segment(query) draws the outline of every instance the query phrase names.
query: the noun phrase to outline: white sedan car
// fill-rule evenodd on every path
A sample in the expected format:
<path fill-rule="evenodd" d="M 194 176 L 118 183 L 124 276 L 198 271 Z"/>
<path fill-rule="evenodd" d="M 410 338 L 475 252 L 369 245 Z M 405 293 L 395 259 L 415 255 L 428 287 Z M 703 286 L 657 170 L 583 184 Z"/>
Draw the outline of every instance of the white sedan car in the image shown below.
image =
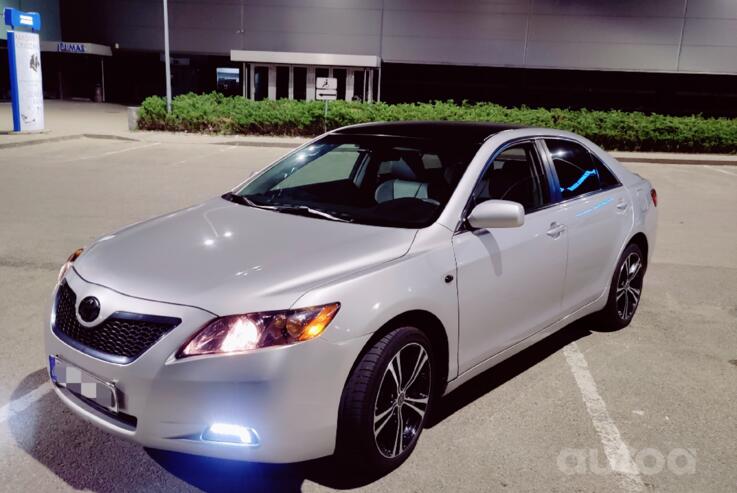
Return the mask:
<path fill-rule="evenodd" d="M 59 398 L 77 414 L 105 430 L 148 447 L 246 461 L 295 462 L 333 454 L 378 471 L 396 467 L 411 454 L 435 401 L 478 374 L 585 315 L 596 314 L 600 323 L 616 329 L 628 325 L 636 311 L 655 237 L 657 195 L 649 182 L 629 171 L 591 141 L 567 132 L 482 123 L 406 122 L 357 125 L 329 132 L 294 151 L 219 198 L 119 230 L 74 253 L 61 270 L 45 339 L 50 375 Z"/>

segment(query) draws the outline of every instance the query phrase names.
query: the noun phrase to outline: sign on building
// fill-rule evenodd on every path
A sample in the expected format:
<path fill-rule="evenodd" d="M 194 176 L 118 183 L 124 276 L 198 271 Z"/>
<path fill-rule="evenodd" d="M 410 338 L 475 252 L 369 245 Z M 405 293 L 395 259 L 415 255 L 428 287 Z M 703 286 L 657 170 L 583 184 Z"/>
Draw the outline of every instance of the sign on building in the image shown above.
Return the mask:
<path fill-rule="evenodd" d="M 43 95 L 39 36 L 37 32 L 41 25 L 40 14 L 31 12 L 23 12 L 10 8 L 5 8 L 4 13 L 5 24 L 15 29 L 7 32 L 7 38 L 10 74 L 11 97 L 14 131 L 18 132 L 43 130 L 44 126 Z M 30 28 L 32 32 L 15 30 L 18 28 Z"/>
<path fill-rule="evenodd" d="M 315 100 L 337 100 L 337 78 L 327 77 L 317 77 L 315 85 Z"/>
<path fill-rule="evenodd" d="M 69 54 L 96 55 L 103 56 L 112 56 L 112 51 L 109 46 L 92 43 L 71 42 L 61 41 L 42 41 L 40 43 L 42 52 L 55 52 Z"/>

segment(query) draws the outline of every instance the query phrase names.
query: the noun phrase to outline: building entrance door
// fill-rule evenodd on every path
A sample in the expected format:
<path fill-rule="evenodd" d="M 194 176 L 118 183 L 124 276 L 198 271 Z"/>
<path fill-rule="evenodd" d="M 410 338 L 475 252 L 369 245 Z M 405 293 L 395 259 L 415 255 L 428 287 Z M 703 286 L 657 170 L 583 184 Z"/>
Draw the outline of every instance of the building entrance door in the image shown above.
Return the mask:
<path fill-rule="evenodd" d="M 253 70 L 253 99 L 258 101 L 261 100 L 268 99 L 269 85 L 269 66 L 256 65 Z"/>

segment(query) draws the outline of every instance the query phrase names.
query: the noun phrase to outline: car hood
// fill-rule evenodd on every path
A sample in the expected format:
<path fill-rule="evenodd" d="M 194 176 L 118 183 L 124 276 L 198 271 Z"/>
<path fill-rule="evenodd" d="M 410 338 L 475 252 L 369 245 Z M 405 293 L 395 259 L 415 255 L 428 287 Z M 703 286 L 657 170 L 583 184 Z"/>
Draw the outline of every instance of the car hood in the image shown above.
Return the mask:
<path fill-rule="evenodd" d="M 83 279 L 135 297 L 199 307 L 219 315 L 289 308 L 306 290 L 338 277 L 398 258 L 407 253 L 417 230 L 354 224 L 274 212 L 236 204 L 217 198 L 196 206 L 133 225 L 101 238 L 91 245 L 75 263 L 74 269 Z"/>

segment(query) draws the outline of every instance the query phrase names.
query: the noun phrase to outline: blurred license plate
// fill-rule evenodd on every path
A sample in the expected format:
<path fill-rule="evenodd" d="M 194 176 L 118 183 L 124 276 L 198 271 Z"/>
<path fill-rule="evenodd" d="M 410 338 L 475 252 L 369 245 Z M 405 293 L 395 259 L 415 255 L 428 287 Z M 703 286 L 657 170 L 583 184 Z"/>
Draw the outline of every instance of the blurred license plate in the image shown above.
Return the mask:
<path fill-rule="evenodd" d="M 105 381 L 77 367 L 72 365 L 58 356 L 49 356 L 49 369 L 52 382 L 67 389 L 72 393 L 96 404 L 112 412 L 118 413 L 118 406 L 116 389 L 114 384 Z"/>

